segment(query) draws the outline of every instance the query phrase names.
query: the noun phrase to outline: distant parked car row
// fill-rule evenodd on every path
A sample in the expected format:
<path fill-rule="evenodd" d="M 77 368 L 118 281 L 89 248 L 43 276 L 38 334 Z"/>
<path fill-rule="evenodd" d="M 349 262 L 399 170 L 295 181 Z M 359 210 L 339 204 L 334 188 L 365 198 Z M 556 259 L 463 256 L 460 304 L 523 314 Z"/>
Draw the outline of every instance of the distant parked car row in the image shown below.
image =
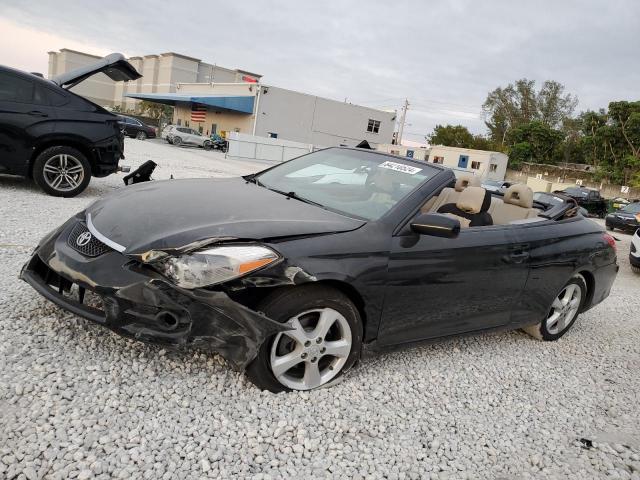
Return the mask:
<path fill-rule="evenodd" d="M 211 136 L 205 136 L 198 131 L 191 128 L 175 125 L 168 125 L 163 130 L 160 137 L 167 142 L 176 146 L 189 145 L 200 147 L 206 150 L 218 149 L 226 153 L 227 147 L 227 142 L 221 136 L 214 134 Z"/>

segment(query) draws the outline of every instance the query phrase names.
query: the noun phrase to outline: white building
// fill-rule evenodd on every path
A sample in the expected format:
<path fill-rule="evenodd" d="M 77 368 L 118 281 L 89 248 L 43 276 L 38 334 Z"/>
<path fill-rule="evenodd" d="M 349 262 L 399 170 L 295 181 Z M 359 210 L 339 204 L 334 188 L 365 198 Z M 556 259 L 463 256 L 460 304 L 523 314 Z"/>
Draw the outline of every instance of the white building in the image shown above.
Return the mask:
<path fill-rule="evenodd" d="M 482 179 L 497 180 L 504 180 L 508 162 L 508 155 L 499 152 L 435 145 L 428 148 L 386 144 L 378 145 L 377 149 L 389 153 L 447 166 L 457 172 L 466 172 L 478 176 Z"/>

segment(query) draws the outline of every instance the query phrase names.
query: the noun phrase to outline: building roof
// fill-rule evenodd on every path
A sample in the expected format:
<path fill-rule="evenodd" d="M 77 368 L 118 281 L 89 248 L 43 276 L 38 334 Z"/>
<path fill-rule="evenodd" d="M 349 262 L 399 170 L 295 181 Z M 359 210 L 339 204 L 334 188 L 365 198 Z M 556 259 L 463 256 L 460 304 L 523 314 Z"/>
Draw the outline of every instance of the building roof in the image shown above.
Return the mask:
<path fill-rule="evenodd" d="M 159 93 L 153 94 L 136 94 L 127 94 L 126 97 L 149 101 L 174 106 L 180 103 L 194 103 L 214 108 L 238 113 L 253 114 L 254 100 L 255 96 L 242 96 L 194 94 Z"/>

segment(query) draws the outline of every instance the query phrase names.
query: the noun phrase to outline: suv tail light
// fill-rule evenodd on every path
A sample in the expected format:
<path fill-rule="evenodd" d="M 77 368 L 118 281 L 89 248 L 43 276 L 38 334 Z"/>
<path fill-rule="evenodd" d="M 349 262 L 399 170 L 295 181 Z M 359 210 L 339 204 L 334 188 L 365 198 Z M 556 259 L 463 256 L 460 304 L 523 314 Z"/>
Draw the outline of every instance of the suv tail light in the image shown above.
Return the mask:
<path fill-rule="evenodd" d="M 614 237 L 607 233 L 604 233 L 603 235 L 603 239 L 612 247 L 614 251 L 617 251 L 616 241 Z"/>

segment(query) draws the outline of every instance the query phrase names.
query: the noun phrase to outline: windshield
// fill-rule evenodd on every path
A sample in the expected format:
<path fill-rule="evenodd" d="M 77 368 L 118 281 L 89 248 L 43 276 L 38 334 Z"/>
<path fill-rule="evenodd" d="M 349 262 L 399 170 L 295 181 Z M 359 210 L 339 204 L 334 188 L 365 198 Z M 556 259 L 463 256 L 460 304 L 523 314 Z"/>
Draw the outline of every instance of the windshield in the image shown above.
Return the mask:
<path fill-rule="evenodd" d="M 401 158 L 363 151 L 331 148 L 299 157 L 267 171 L 255 177 L 262 186 L 286 194 L 292 194 L 299 198 L 329 209 L 355 217 L 373 220 L 380 218 L 424 181 L 436 175 L 440 171 L 428 165 L 407 161 Z"/>
<path fill-rule="evenodd" d="M 550 205 L 557 205 L 561 204 L 566 201 L 560 197 L 551 194 L 540 192 L 535 192 L 533 196 L 534 201 Z"/>
<path fill-rule="evenodd" d="M 640 213 L 640 202 L 635 202 L 627 205 L 620 210 L 621 211 L 623 212 L 635 214 Z"/>
<path fill-rule="evenodd" d="M 567 194 L 573 196 L 582 197 L 586 198 L 588 195 L 589 191 L 585 189 L 575 188 L 567 188 L 563 191 Z"/>

